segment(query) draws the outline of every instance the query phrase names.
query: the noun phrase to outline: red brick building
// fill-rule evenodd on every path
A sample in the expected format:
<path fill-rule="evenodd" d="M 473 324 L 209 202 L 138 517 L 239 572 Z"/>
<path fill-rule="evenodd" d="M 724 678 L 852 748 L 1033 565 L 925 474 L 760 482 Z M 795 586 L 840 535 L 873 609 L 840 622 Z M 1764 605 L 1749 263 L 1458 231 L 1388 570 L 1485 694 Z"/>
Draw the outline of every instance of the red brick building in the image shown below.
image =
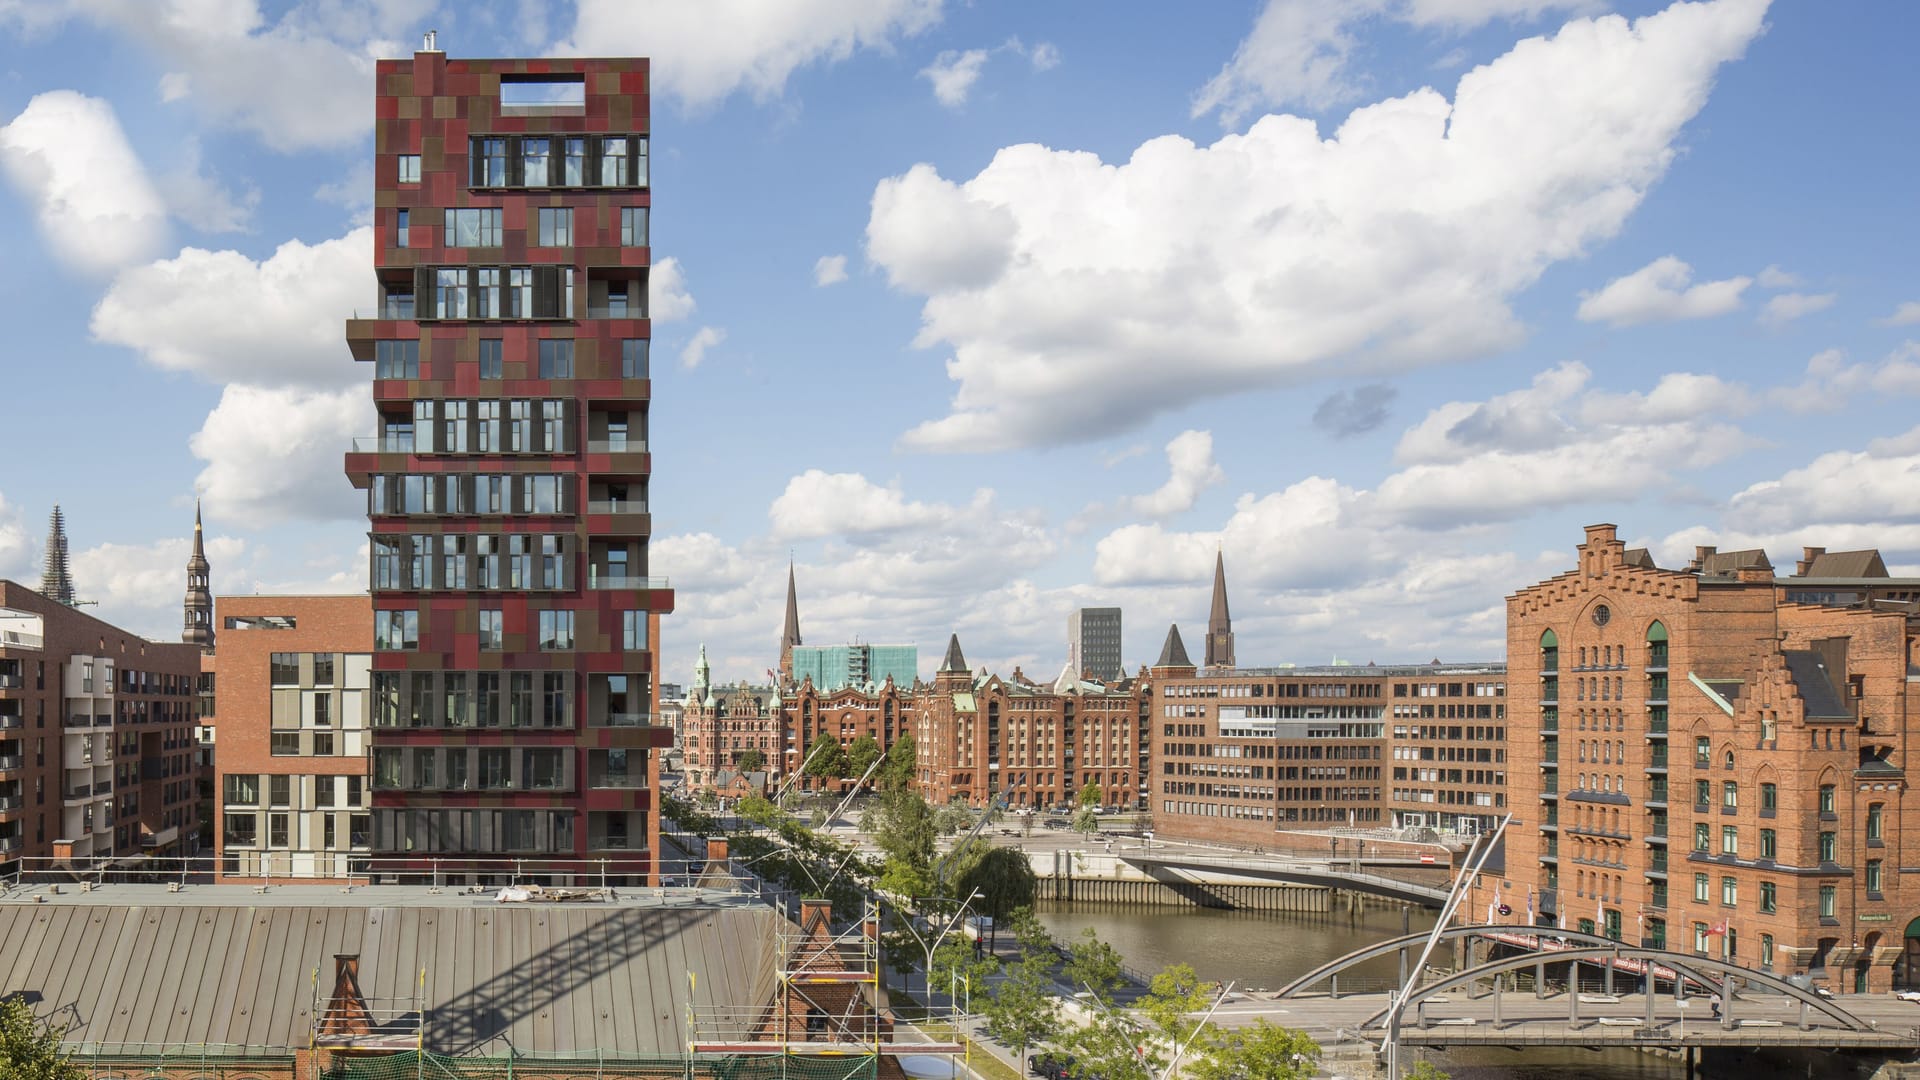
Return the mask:
<path fill-rule="evenodd" d="M 214 694 L 219 725 L 216 833 L 218 880 L 251 881 L 269 878 L 364 879 L 371 834 L 369 767 L 373 630 L 371 602 L 367 596 L 253 596 L 218 597 L 220 677 Z"/>
<path fill-rule="evenodd" d="M 1087 783 L 1099 786 L 1102 806 L 1131 809 L 1138 803 L 1147 766 L 1147 747 L 1142 700 L 1130 680 L 1110 686 L 1081 679 L 1069 668 L 1051 685 L 1034 684 L 1017 671 L 1007 678 L 969 671 L 956 636 L 951 639 L 935 680 L 917 691 L 915 733 L 921 790 L 934 803 L 961 801 L 979 807 L 1002 795 L 1009 807 L 1041 809 L 1070 806 Z"/>
<path fill-rule="evenodd" d="M 347 335 L 355 360 L 370 363 L 379 430 L 356 442 L 346 472 L 367 494 L 372 556 L 375 752 L 398 751 L 399 785 L 375 778 L 372 829 L 376 852 L 449 862 L 542 857 L 556 873 L 609 866 L 624 880 L 655 873 L 657 750 L 671 739 L 654 721 L 658 619 L 674 605 L 665 581 L 649 577 L 648 64 L 644 59 L 454 60 L 430 49 L 376 67 L 376 317 L 349 321 Z M 473 754 L 512 762 L 508 784 L 485 786 L 455 770 Z"/>
<path fill-rule="evenodd" d="M 1807 553 L 1795 577 L 1778 579 L 1764 552 L 1702 549 L 1684 570 L 1659 569 L 1644 550 L 1625 548 L 1612 525 L 1593 525 L 1578 550 L 1578 568 L 1509 597 L 1510 781 L 1516 821 L 1507 834 L 1504 871 L 1482 885 L 1533 898 L 1537 919 L 1724 957 L 1786 975 L 1804 974 L 1838 992 L 1876 991 L 1920 980 L 1920 891 L 1904 882 L 1914 805 L 1907 795 L 1906 760 L 1915 719 L 1911 696 L 1920 626 L 1907 599 L 1917 583 L 1888 578 L 1877 553 Z"/>
<path fill-rule="evenodd" d="M 194 763 L 200 649 L 196 645 L 148 641 L 11 581 L 0 581 L 0 871 L 22 860 L 121 858 L 190 853 L 198 835 L 197 776 Z"/>

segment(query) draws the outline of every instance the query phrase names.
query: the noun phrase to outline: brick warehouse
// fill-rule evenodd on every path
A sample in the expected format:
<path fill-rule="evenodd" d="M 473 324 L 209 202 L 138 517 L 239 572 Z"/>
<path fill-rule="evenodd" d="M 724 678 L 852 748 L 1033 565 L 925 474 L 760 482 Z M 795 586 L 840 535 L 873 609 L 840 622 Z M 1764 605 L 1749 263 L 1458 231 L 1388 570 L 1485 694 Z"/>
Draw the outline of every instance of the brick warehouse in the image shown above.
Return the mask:
<path fill-rule="evenodd" d="M 10 581 L 0 580 L 0 871 L 17 871 L 50 860 L 188 854 L 197 840 L 199 817 L 195 763 L 196 695 L 202 653 L 196 644 L 150 642 Z"/>
<path fill-rule="evenodd" d="M 1575 569 L 1509 597 L 1511 790 L 1516 821 L 1507 835 L 1504 870 L 1482 883 L 1480 904 L 1496 886 L 1515 911 L 1526 896 L 1539 922 L 1581 927 L 1658 946 L 1713 954 L 1782 974 L 1803 974 L 1837 992 L 1870 992 L 1920 982 L 1920 888 L 1909 881 L 1919 836 L 1904 771 L 1914 724 L 1912 689 L 1920 677 L 1920 622 L 1911 612 L 1915 581 L 1889 578 L 1876 553 L 1808 551 L 1793 577 L 1777 578 L 1764 552 L 1700 550 L 1685 570 L 1660 569 L 1643 549 L 1628 550 L 1612 525 L 1588 526 Z"/>
<path fill-rule="evenodd" d="M 347 455 L 347 475 L 368 494 L 375 627 L 372 718 L 374 754 L 396 749 L 402 785 L 373 792 L 373 849 L 378 854 L 423 858 L 541 857 L 639 880 L 657 873 L 656 750 L 671 737 L 653 722 L 658 619 L 674 605 L 665 581 L 648 577 L 649 221 L 647 60 L 452 60 L 429 47 L 407 60 L 379 61 L 376 79 L 376 318 L 351 320 L 346 334 L 355 360 L 371 363 L 380 428 Z M 503 749 L 516 767 L 511 787 L 484 788 L 457 763 Z"/>

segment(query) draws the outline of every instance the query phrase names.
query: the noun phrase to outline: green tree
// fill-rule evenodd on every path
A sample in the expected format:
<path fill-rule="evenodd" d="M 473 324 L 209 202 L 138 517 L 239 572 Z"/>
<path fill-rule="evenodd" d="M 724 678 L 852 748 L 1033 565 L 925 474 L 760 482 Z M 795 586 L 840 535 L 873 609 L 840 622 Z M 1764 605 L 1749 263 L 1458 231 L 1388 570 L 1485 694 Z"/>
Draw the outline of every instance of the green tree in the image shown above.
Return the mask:
<path fill-rule="evenodd" d="M 835 740 L 828 739 L 815 746 L 819 748 L 809 750 L 803 775 L 827 779 L 840 779 L 847 775 L 848 761 L 845 749 Z"/>
<path fill-rule="evenodd" d="M 972 828 L 974 821 L 972 812 L 964 803 L 955 801 L 940 807 L 936 814 L 936 825 L 941 835 L 951 836 Z"/>
<path fill-rule="evenodd" d="M 769 800 L 759 794 L 750 794 L 740 800 L 735 809 L 737 816 L 756 825 L 772 829 L 777 828 L 781 822 L 786 821 L 786 815 Z"/>
<path fill-rule="evenodd" d="M 870 735 L 862 735 L 853 741 L 846 749 L 846 767 L 842 775 L 849 779 L 859 780 L 882 756 L 882 751 L 877 741 Z"/>
<path fill-rule="evenodd" d="M 1019 1070 L 1024 1074 L 1028 1065 L 1027 1056 L 1033 1046 L 1058 1038 L 1062 1029 L 1059 999 L 1054 990 L 1051 968 L 1052 953 L 1028 950 L 1018 961 L 1004 967 L 1005 977 L 999 981 L 981 1011 L 989 1036 L 1017 1050 Z M 1029 919 L 1032 914 L 1022 909 Z"/>
<path fill-rule="evenodd" d="M 966 935 L 960 926 L 955 926 L 932 954 L 933 965 L 929 972 L 929 999 L 933 992 L 948 993 L 953 987 L 968 986 L 983 997 L 987 996 L 990 978 L 1000 967 L 994 956 L 977 953 L 973 940 Z"/>
<path fill-rule="evenodd" d="M 741 772 L 751 772 L 760 770 L 765 764 L 765 755 L 757 749 L 749 749 L 736 756 L 734 760 L 734 767 Z"/>
<path fill-rule="evenodd" d="M 894 885 L 913 887 L 916 891 L 888 887 L 888 891 L 904 896 L 925 896 L 932 892 L 930 876 L 937 833 L 932 809 L 921 795 L 911 789 L 900 789 L 886 793 L 862 814 L 861 825 L 884 854 L 887 866 L 882 876 L 891 879 Z"/>
<path fill-rule="evenodd" d="M 1101 805 L 1103 800 L 1102 790 L 1098 783 L 1090 780 L 1080 789 L 1077 799 L 1078 807 L 1091 807 Z"/>
<path fill-rule="evenodd" d="M 910 787 L 917 776 L 917 746 L 911 734 L 902 734 L 886 751 L 887 760 L 876 775 L 877 786 L 885 792 Z"/>
<path fill-rule="evenodd" d="M 1055 1041 L 1075 1059 L 1076 1074 L 1101 1077 L 1105 1080 L 1156 1080 L 1162 1064 L 1152 1053 L 1145 1034 L 1125 1011 L 1101 1007 L 1095 1009 L 1084 1025 L 1064 1031 Z"/>
<path fill-rule="evenodd" d="M 1190 1050 L 1183 1060 L 1182 1071 L 1196 1080 L 1303 1080 L 1316 1075 L 1322 1048 L 1304 1032 L 1282 1027 L 1262 1018 L 1250 1026 L 1219 1032 L 1206 1047 Z M 1447 1080 L 1445 1073 L 1421 1073 L 1417 1067 L 1406 1075 L 1412 1080 Z"/>
<path fill-rule="evenodd" d="M 1450 1080 L 1450 1074 L 1442 1070 L 1427 1059 L 1423 1059 L 1416 1062 L 1405 1074 L 1405 1080 Z M 1315 1049 L 1319 1050 L 1316 1044 Z"/>
<path fill-rule="evenodd" d="M 1081 805 L 1074 813 L 1071 820 L 1073 830 L 1077 832 L 1090 837 L 1100 832 L 1101 822 L 1101 815 L 1097 814 L 1092 806 Z"/>
<path fill-rule="evenodd" d="M 0 1077 L 16 1080 L 87 1080 L 87 1071 L 72 1062 L 61 1046 L 62 1030 L 37 1020 L 28 1004 L 16 997 L 0 1002 Z"/>
<path fill-rule="evenodd" d="M 968 847 L 985 849 L 976 857 L 971 858 L 952 877 L 955 895 L 969 896 L 977 891 L 980 895 L 973 910 L 993 918 L 996 944 L 998 926 L 1019 910 L 1031 908 L 1037 892 L 1037 878 L 1025 853 L 1011 848 L 995 847 L 976 841 Z"/>
<path fill-rule="evenodd" d="M 1124 980 L 1122 960 L 1119 953 L 1108 943 L 1101 941 L 1092 926 L 1083 929 L 1081 937 L 1069 947 L 1067 961 L 1063 969 L 1064 978 L 1076 992 L 1084 989 L 1092 993 L 1102 1002 L 1110 1001 L 1114 990 L 1121 986 Z"/>

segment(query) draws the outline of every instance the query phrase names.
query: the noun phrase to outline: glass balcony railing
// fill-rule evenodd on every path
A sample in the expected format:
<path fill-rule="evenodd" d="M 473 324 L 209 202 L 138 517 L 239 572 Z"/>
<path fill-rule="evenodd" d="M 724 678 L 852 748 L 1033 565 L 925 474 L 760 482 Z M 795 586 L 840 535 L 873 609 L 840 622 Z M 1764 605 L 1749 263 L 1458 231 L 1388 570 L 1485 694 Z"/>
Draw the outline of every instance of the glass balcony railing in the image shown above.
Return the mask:
<path fill-rule="evenodd" d="M 671 587 L 666 577 L 638 577 L 594 574 L 589 579 L 588 588 L 594 590 L 665 590 Z"/>
<path fill-rule="evenodd" d="M 588 786 L 593 789 L 614 789 L 625 790 L 642 789 L 647 786 L 647 776 L 642 772 L 606 772 L 591 777 Z"/>
<path fill-rule="evenodd" d="M 358 453 L 415 453 L 415 439 L 411 436 L 361 436 L 352 438 L 352 451 Z"/>
<path fill-rule="evenodd" d="M 633 515 L 648 513 L 645 500 L 594 500 L 588 502 L 587 509 L 589 513 L 598 514 Z"/>
<path fill-rule="evenodd" d="M 658 714 L 650 713 L 609 712 L 600 714 L 593 726 L 608 727 L 645 727 L 654 726 L 658 721 Z"/>
<path fill-rule="evenodd" d="M 613 440 L 589 440 L 586 445 L 587 452 L 597 454 L 616 454 L 645 453 L 649 450 L 646 439 L 628 438 Z"/>
<path fill-rule="evenodd" d="M 23 757 L 19 755 L 13 755 L 9 756 L 0 756 L 0 771 L 8 771 L 20 769 L 23 765 Z"/>

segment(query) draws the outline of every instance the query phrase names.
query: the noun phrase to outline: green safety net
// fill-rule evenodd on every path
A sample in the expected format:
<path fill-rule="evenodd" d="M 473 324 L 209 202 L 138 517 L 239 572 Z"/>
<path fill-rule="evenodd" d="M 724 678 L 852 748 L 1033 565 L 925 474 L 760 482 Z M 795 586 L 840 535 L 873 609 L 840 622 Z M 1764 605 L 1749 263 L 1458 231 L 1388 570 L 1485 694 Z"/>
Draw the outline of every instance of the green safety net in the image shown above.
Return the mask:
<path fill-rule="evenodd" d="M 808 1057 L 773 1054 L 686 1059 L 583 1055 L 490 1057 L 441 1055 L 430 1052 L 410 1052 L 374 1057 L 339 1059 L 322 1073 L 323 1080 L 861 1080 L 876 1080 L 879 1062 L 873 1057 Z"/>

